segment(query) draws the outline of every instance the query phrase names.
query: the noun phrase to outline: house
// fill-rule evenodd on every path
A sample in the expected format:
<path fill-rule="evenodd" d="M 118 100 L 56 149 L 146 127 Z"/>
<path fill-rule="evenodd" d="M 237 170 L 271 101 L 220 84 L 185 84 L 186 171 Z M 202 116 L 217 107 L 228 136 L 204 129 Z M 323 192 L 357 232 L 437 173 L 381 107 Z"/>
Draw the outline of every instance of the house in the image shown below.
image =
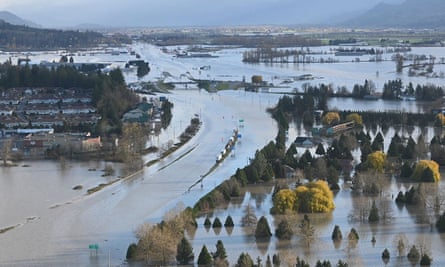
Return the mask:
<path fill-rule="evenodd" d="M 284 172 L 285 176 L 285 178 L 295 178 L 296 176 L 296 170 L 293 168 L 287 165 L 283 165 Z"/>
<path fill-rule="evenodd" d="M 11 106 L 2 104 L 0 104 L 0 115 L 7 116 L 11 116 L 13 114 L 13 110 Z"/>
<path fill-rule="evenodd" d="M 6 128 L 13 128 L 24 127 L 28 126 L 29 123 L 26 121 L 16 116 L 0 116 L 0 125 L 2 125 Z"/>
<path fill-rule="evenodd" d="M 307 148 L 315 146 L 315 143 L 311 137 L 302 137 L 298 136 L 294 141 L 295 145 L 299 147 L 307 147 Z"/>
<path fill-rule="evenodd" d="M 76 103 L 72 104 L 66 104 L 62 105 L 61 109 L 63 114 L 72 114 L 91 113 L 96 112 L 96 109 L 92 106 L 88 104 L 80 103 Z"/>
<path fill-rule="evenodd" d="M 26 114 L 43 115 L 52 115 L 60 113 L 58 107 L 53 105 L 43 104 L 35 104 L 33 105 L 27 105 L 25 108 L 25 112 Z"/>
<path fill-rule="evenodd" d="M 100 135 L 99 137 L 93 138 L 88 138 L 82 141 L 82 151 L 89 151 L 87 152 L 95 151 L 99 150 L 102 145 Z"/>
<path fill-rule="evenodd" d="M 146 123 L 149 121 L 149 117 L 147 113 L 142 110 L 138 109 L 133 109 L 123 115 L 122 121 L 125 123 Z"/>

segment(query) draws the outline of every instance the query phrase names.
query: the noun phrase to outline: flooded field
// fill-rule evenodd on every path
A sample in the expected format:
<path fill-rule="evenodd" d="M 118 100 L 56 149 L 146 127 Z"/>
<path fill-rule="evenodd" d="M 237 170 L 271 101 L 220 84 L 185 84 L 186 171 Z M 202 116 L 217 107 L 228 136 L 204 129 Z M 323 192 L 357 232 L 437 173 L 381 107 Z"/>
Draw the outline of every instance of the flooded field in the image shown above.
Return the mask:
<path fill-rule="evenodd" d="M 309 247 L 298 233 L 298 226 L 303 218 L 302 214 L 287 217 L 293 226 L 295 236 L 289 241 L 279 240 L 274 234 L 268 242 L 257 242 L 253 234 L 253 230 L 241 225 L 242 217 L 246 216 L 248 208 L 258 217 L 266 216 L 273 233 L 283 215 L 273 216 L 269 214 L 272 202 L 273 185 L 248 186 L 244 196 L 232 202 L 226 207 L 218 209 L 211 213 L 199 217 L 197 232 L 188 235 L 192 241 L 195 255 L 199 253 L 204 243 L 210 251 L 215 251 L 216 240 L 222 240 L 225 246 L 230 264 L 235 264 L 240 252 L 248 252 L 254 261 L 259 257 L 264 264 L 268 256 L 279 253 L 282 263 L 286 266 L 294 264 L 297 256 L 309 262 L 314 266 L 317 260 L 329 260 L 332 264 L 337 263 L 339 259 L 346 261 L 351 266 L 412 266 L 406 257 L 409 249 L 414 245 L 420 250 L 429 254 L 433 259 L 433 266 L 445 266 L 445 256 L 443 248 L 445 244 L 445 234 L 439 234 L 431 224 L 436 218 L 430 208 L 401 207 L 395 203 L 394 198 L 401 189 L 403 191 L 415 184 L 403 183 L 393 180 L 388 182 L 381 196 L 375 197 L 369 197 L 355 194 L 345 183 L 339 192 L 335 194 L 336 209 L 331 214 L 309 214 L 310 219 L 316 231 L 315 238 Z M 369 209 L 373 200 L 385 218 L 378 223 L 372 224 L 360 219 L 362 212 Z M 203 224 L 207 215 L 212 222 L 217 216 L 222 222 L 230 215 L 233 219 L 235 225 L 233 229 L 221 228 L 222 229 L 205 228 Z M 352 227 L 356 229 L 360 238 L 355 247 L 349 243 L 346 237 Z M 343 242 L 335 243 L 330 239 L 335 225 L 339 226 L 343 234 Z M 444 192 L 444 184 L 430 184 L 426 190 L 430 192 L 438 191 Z M 387 265 L 382 262 L 381 255 L 386 247 L 390 252 L 391 258 Z M 404 239 L 405 247 L 404 254 L 400 257 L 397 245 L 400 238 Z M 289 180 L 280 182 L 293 183 Z M 373 236 L 376 241 L 372 242 Z"/>
<path fill-rule="evenodd" d="M 39 161 L 31 162 L 20 162 L 18 167 L 0 168 L 0 228 L 15 227 L 0 235 L 0 245 L 4 251 L 0 254 L 0 266 L 105 266 L 109 260 L 116 266 L 128 265 L 125 260 L 126 247 L 135 240 L 134 231 L 142 222 L 159 222 L 164 213 L 179 204 L 191 205 L 240 168 L 245 166 L 256 151 L 275 138 L 276 124 L 265 110 L 275 105 L 282 94 L 254 93 L 242 91 L 226 91 L 210 94 L 204 91 L 179 89 L 166 96 L 174 103 L 172 124 L 159 136 L 149 141 L 161 145 L 176 139 L 192 117 L 199 113 L 204 125 L 197 136 L 175 154 L 123 181 L 116 183 L 93 195 L 85 195 L 87 189 L 120 177 L 124 166 L 113 164 L 116 174 L 110 177 L 102 177 L 106 162 Z M 376 225 L 371 225 L 356 219 L 356 214 L 370 205 L 371 198 L 354 195 L 345 184 L 335 197 L 336 209 L 330 214 L 309 216 L 316 226 L 317 237 L 309 250 L 296 235 L 290 242 L 279 241 L 273 236 L 268 243 L 257 243 L 249 230 L 240 227 L 240 220 L 249 205 L 258 217 L 267 216 L 270 226 L 276 226 L 280 220 L 269 214 L 273 184 L 248 188 L 245 196 L 214 212 L 210 217 L 218 216 L 222 221 L 230 214 L 236 223 L 233 231 L 206 229 L 202 226 L 204 217 L 199 218 L 197 231 L 190 235 L 196 257 L 204 243 L 212 252 L 218 239 L 224 242 L 230 263 L 234 264 L 241 251 L 249 252 L 253 259 L 259 256 L 264 263 L 267 256 L 279 252 L 283 263 L 292 263 L 297 255 L 313 263 L 318 259 L 336 261 L 341 258 L 347 260 L 351 266 L 383 266 L 380 256 L 385 247 L 392 253 L 388 266 L 409 266 L 406 258 L 397 259 L 394 241 L 399 234 L 406 237 L 407 247 L 414 244 L 424 249 L 433 257 L 433 266 L 445 266 L 444 245 L 445 237 L 432 230 L 430 224 L 432 217 L 425 221 L 422 211 L 396 207 L 392 197 L 400 190 L 411 186 L 393 180 L 375 201 L 387 211 L 387 220 Z M 216 52 L 217 58 L 179 58 L 163 53 L 159 47 L 139 43 L 132 46 L 151 67 L 151 72 L 141 81 L 156 81 L 167 74 L 175 79 L 183 77 L 205 78 L 211 80 L 249 80 L 252 75 L 261 75 L 268 81 L 282 86 L 283 91 L 299 90 L 306 81 L 298 81 L 285 85 L 281 83 L 293 76 L 310 73 L 318 78 L 309 82 L 314 84 L 327 83 L 352 88 L 354 83 L 362 84 L 366 78 L 374 80 L 378 90 L 387 80 L 401 78 L 404 82 L 441 84 L 443 80 L 439 78 L 409 77 L 406 72 L 399 74 L 394 73 L 395 63 L 390 61 L 359 63 L 352 62 L 337 64 L 245 64 L 241 62 L 243 49 L 224 49 Z M 329 108 L 360 110 L 395 110 L 411 112 L 425 112 L 428 104 L 415 102 L 361 101 L 346 99 L 330 99 Z M 229 158 L 204 180 L 203 187 L 186 190 L 214 165 L 215 157 L 238 124 L 240 118 L 245 121 L 242 140 L 237 144 L 235 157 Z M 115 56 L 103 53 L 88 53 L 75 56 L 75 62 L 106 62 L 122 67 L 130 58 L 129 54 Z M 353 227 L 358 230 L 361 239 L 355 248 L 351 248 L 345 240 L 335 247 L 330 238 L 334 225 L 339 225 L 344 235 Z M 58 61 L 62 52 L 36 53 L 29 55 L 32 64 L 38 64 L 39 60 Z M 432 54 L 440 58 L 445 48 L 414 48 L 412 53 Z M 307 135 L 307 129 L 293 125 L 289 132 L 289 143 L 299 135 Z M 128 71 L 124 73 L 127 82 L 139 81 L 134 72 Z M 402 136 L 418 135 L 420 131 L 401 128 Z M 385 132 L 385 148 L 387 148 L 395 130 Z M 100 248 L 96 256 L 87 247 L 96 242 Z M 443 181 L 430 190 L 443 192 Z M 428 128 L 426 136 L 431 137 L 436 133 Z M 0 55 L 0 60 L 4 61 L 12 55 Z M 445 66 L 440 64 L 435 71 L 443 71 Z M 296 216 L 295 225 L 301 220 L 301 216 Z M 374 235 L 376 239 L 375 245 L 370 241 Z M 143 161 L 149 161 L 153 156 L 149 155 Z M 72 189 L 82 184 L 80 191 Z M 211 66 L 205 70 L 199 70 L 203 66 Z"/>

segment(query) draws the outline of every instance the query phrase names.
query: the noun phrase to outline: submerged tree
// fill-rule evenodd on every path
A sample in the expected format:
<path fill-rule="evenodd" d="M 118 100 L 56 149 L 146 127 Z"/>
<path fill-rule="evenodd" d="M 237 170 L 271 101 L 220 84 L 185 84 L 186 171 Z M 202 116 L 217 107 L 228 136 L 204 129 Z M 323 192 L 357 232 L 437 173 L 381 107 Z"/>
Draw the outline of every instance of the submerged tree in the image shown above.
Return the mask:
<path fill-rule="evenodd" d="M 197 264 L 200 266 L 209 266 L 213 263 L 212 258 L 210 254 L 205 245 L 202 248 L 198 258 Z"/>
<path fill-rule="evenodd" d="M 241 253 L 239 257 L 235 266 L 238 267 L 253 267 L 254 265 L 254 263 L 252 259 L 248 253 Z"/>
<path fill-rule="evenodd" d="M 417 264 L 419 262 L 420 258 L 420 254 L 418 250 L 414 244 L 408 253 L 407 256 L 407 257 L 409 261 L 413 264 Z"/>
<path fill-rule="evenodd" d="M 213 252 L 214 265 L 218 267 L 228 267 L 229 265 L 228 261 L 227 260 L 227 256 L 225 248 L 223 242 L 220 240 L 218 240 L 216 246 L 216 250 L 214 254 Z"/>
<path fill-rule="evenodd" d="M 342 238 L 342 233 L 339 226 L 337 225 L 335 225 L 333 232 L 331 236 L 332 240 L 335 241 L 341 241 L 343 237 Z"/>
<path fill-rule="evenodd" d="M 234 227 L 234 223 L 232 217 L 229 215 L 226 219 L 224 223 L 224 227 Z"/>
<path fill-rule="evenodd" d="M 424 179 L 429 180 L 425 182 L 439 182 L 441 178 L 441 176 L 439 170 L 439 166 L 435 161 L 429 160 L 420 160 L 416 165 L 412 176 L 413 178 L 414 179 L 420 181 L 424 181 Z"/>
<path fill-rule="evenodd" d="M 184 237 L 183 237 L 180 242 L 177 246 L 176 260 L 182 265 L 186 265 L 193 261 L 194 257 L 193 249 L 191 245 L 188 240 Z"/>
<path fill-rule="evenodd" d="M 299 233 L 308 248 L 312 244 L 315 239 L 315 229 L 312 225 L 308 216 L 306 215 L 304 215 L 304 217 L 300 224 L 299 225 Z"/>
<path fill-rule="evenodd" d="M 382 259 L 385 264 L 385 265 L 389 262 L 390 258 L 390 253 L 388 249 L 386 247 L 385 249 L 382 253 Z"/>
<path fill-rule="evenodd" d="M 280 239 L 285 239 L 289 240 L 292 238 L 293 232 L 292 228 L 288 220 L 284 218 L 279 224 L 275 231 L 275 235 Z"/>
<path fill-rule="evenodd" d="M 376 206 L 375 201 L 373 201 L 372 204 L 369 214 L 368 219 L 369 223 L 378 222 L 380 218 L 379 216 L 379 212 L 377 207 Z"/>
<path fill-rule="evenodd" d="M 255 231 L 255 237 L 258 239 L 270 238 L 270 237 L 272 234 L 270 229 L 269 224 L 265 216 L 261 216 L 259 220 Z"/>

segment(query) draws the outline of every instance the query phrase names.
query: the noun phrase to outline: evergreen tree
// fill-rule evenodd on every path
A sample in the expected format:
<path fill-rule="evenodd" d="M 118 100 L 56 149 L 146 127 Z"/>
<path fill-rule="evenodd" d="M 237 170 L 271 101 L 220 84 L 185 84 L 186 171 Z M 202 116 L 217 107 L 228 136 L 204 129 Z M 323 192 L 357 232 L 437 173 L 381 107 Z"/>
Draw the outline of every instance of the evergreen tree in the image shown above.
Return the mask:
<path fill-rule="evenodd" d="M 265 216 L 262 216 L 258 221 L 257 226 L 255 232 L 255 236 L 257 239 L 268 238 L 272 235 L 269 225 L 269 224 Z"/>
<path fill-rule="evenodd" d="M 434 172 L 430 169 L 432 168 L 425 168 L 423 172 L 422 171 L 421 181 L 423 182 L 434 183 L 435 181 L 434 176 Z"/>
<path fill-rule="evenodd" d="M 210 228 L 210 227 L 212 224 L 209 218 L 210 217 L 206 217 L 205 222 L 204 220 L 204 225 L 206 228 Z"/>
<path fill-rule="evenodd" d="M 401 168 L 401 171 L 400 176 L 403 178 L 408 178 L 412 176 L 413 172 L 413 168 L 412 168 L 410 163 L 406 161 L 407 162 L 404 162 Z"/>
<path fill-rule="evenodd" d="M 216 251 L 213 255 L 214 258 L 226 259 L 227 257 L 225 248 L 223 242 L 220 240 L 218 240 L 216 246 Z"/>
<path fill-rule="evenodd" d="M 366 162 L 368 155 L 372 153 L 373 151 L 372 147 L 371 146 L 370 142 L 367 141 L 361 144 L 363 145 L 360 146 L 361 154 L 360 159 L 362 163 L 365 162 Z"/>
<path fill-rule="evenodd" d="M 222 224 L 219 218 L 217 217 L 216 217 L 213 222 L 212 227 L 213 228 L 221 228 L 222 226 Z"/>
<path fill-rule="evenodd" d="M 296 265 L 294 266 L 299 267 L 310 267 L 309 263 L 307 263 L 303 260 L 298 257 L 296 259 Z"/>
<path fill-rule="evenodd" d="M 235 266 L 238 267 L 253 267 L 254 265 L 253 261 L 249 254 L 247 253 L 241 253 L 241 255 L 239 257 Z"/>
<path fill-rule="evenodd" d="M 193 261 L 194 257 L 193 249 L 191 245 L 188 240 L 184 237 L 183 237 L 177 246 L 177 250 L 176 259 L 181 265 L 186 265 Z"/>
<path fill-rule="evenodd" d="M 437 221 L 436 222 L 436 227 L 439 233 L 445 233 L 445 210 L 439 217 Z"/>
<path fill-rule="evenodd" d="M 210 266 L 212 263 L 212 258 L 210 254 L 205 245 L 204 245 L 199 255 L 197 263 L 200 266 Z"/>
<path fill-rule="evenodd" d="M 319 260 L 316 263 L 315 267 L 332 267 L 331 263 L 329 262 L 331 261 L 325 260 L 323 262 Z"/>
<path fill-rule="evenodd" d="M 396 133 L 391 140 L 391 142 L 388 149 L 387 154 L 390 157 L 399 157 L 401 152 L 403 148 L 402 141 L 398 134 Z"/>
<path fill-rule="evenodd" d="M 343 260 L 339 260 L 336 266 L 337 267 L 348 267 L 348 264 L 347 263 L 342 261 Z"/>
<path fill-rule="evenodd" d="M 413 159 L 415 155 L 415 152 L 416 144 L 413 138 L 410 135 L 410 139 L 409 137 L 407 145 L 405 148 L 402 155 L 402 158 L 407 159 Z"/>
<path fill-rule="evenodd" d="M 267 255 L 267 258 L 265 267 L 272 267 L 272 262 L 270 256 L 271 255 Z"/>
<path fill-rule="evenodd" d="M 341 241 L 342 239 L 342 233 L 339 226 L 337 225 L 335 225 L 333 232 L 331 236 L 332 240 L 335 241 Z"/>
<path fill-rule="evenodd" d="M 368 217 L 368 221 L 371 223 L 376 222 L 378 222 L 380 218 L 379 219 L 379 215 L 378 208 L 376 206 L 375 201 L 372 202 L 372 208 L 371 206 L 370 212 Z"/>
<path fill-rule="evenodd" d="M 377 132 L 379 133 L 375 136 L 374 141 L 373 141 L 371 146 L 373 151 L 383 151 L 384 147 L 384 140 L 383 136 L 381 132 Z"/>
<path fill-rule="evenodd" d="M 274 266 L 275 267 L 279 267 L 281 263 L 280 257 L 278 253 L 276 254 L 274 254 L 272 258 L 272 262 Z"/>
<path fill-rule="evenodd" d="M 326 153 L 326 152 L 322 143 L 319 143 L 315 152 L 317 155 L 325 155 Z"/>
<path fill-rule="evenodd" d="M 283 219 L 279 224 L 276 230 L 275 231 L 275 235 L 280 239 L 286 239 L 288 240 L 292 238 L 293 232 L 292 228 L 288 221 L 289 220 Z"/>
<path fill-rule="evenodd" d="M 402 204 L 406 203 L 406 199 L 405 194 L 401 191 L 400 190 L 395 200 L 396 203 L 398 204 Z"/>
<path fill-rule="evenodd" d="M 232 218 L 229 214 L 225 221 L 224 226 L 227 227 L 234 227 L 234 223 Z"/>

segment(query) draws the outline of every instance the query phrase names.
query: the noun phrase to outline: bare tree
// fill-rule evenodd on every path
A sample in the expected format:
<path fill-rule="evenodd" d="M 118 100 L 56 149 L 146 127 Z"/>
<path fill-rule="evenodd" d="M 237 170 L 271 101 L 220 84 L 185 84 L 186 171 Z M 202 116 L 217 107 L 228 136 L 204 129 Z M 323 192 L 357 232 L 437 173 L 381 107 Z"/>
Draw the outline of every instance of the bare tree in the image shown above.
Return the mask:
<path fill-rule="evenodd" d="M 178 236 L 167 227 L 163 227 L 162 225 L 156 225 L 142 224 L 138 229 L 136 235 L 139 239 L 138 246 L 139 258 L 143 258 L 148 263 L 160 263 L 165 266 L 171 262 L 174 261 L 174 257 L 176 253 L 176 249 Z"/>
<path fill-rule="evenodd" d="M 299 226 L 299 233 L 307 247 L 309 248 L 312 243 L 314 242 L 316 235 L 314 226 L 311 223 L 308 216 L 306 215 L 304 215 L 304 217 Z"/>
<path fill-rule="evenodd" d="M 8 166 L 8 160 L 12 159 L 11 158 L 12 148 L 12 140 L 10 139 L 5 139 L 7 140 L 3 141 L 2 152 L 3 166 Z"/>

